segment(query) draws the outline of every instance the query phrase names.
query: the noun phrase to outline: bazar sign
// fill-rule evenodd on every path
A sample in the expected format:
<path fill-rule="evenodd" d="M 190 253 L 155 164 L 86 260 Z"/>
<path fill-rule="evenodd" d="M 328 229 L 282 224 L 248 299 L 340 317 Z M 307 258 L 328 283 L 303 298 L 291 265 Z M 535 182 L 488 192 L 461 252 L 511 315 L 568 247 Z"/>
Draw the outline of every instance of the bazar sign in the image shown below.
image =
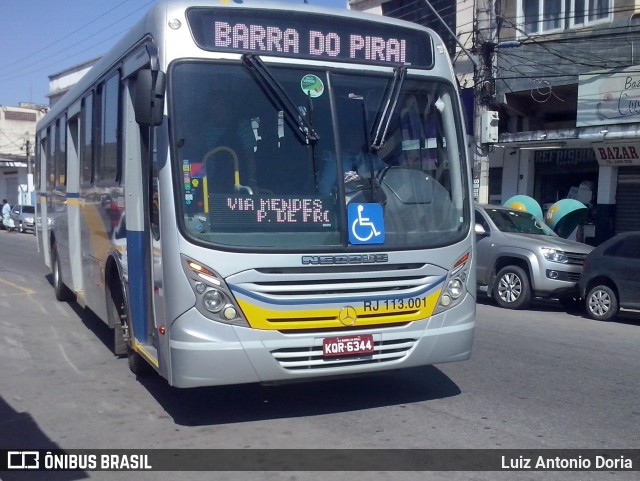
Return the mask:
<path fill-rule="evenodd" d="M 640 165 L 640 143 L 608 144 L 610 143 L 600 143 L 596 144 L 593 144 L 594 151 L 599 164 L 606 166 L 619 166 Z"/>

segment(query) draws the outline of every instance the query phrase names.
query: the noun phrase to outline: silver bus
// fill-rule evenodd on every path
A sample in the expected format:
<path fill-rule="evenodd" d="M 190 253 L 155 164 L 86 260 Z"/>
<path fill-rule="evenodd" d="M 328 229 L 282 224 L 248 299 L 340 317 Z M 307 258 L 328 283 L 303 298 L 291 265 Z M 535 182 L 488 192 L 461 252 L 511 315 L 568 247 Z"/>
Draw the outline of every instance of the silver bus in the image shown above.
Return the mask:
<path fill-rule="evenodd" d="M 217 1 L 165 0 L 159 2 L 44 116 L 37 129 L 37 239 L 45 263 L 51 270 L 57 300 L 74 300 L 100 317 L 114 331 L 113 352 L 128 357 L 130 369 L 137 374 L 155 370 L 175 387 L 284 382 L 366 373 L 469 359 L 475 323 L 475 278 L 470 173 L 459 93 L 446 47 L 434 32 L 413 23 L 348 11 L 252 0 Z"/>

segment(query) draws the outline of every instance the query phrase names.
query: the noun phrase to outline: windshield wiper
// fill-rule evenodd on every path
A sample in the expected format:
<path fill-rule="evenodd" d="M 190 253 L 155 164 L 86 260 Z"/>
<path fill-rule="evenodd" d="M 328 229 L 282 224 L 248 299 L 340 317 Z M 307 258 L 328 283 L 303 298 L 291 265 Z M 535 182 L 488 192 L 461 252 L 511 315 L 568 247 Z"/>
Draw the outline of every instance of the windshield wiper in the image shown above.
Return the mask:
<path fill-rule="evenodd" d="M 384 108 L 379 118 L 375 127 L 372 131 L 376 132 L 370 147 L 372 151 L 381 149 L 385 142 L 387 131 L 396 108 L 398 100 L 407 71 L 407 67 L 403 65 L 394 67 L 394 74 L 390 86 L 387 88 L 385 96 L 383 99 Z"/>
<path fill-rule="evenodd" d="M 251 69 L 257 73 L 259 77 L 287 116 L 290 122 L 298 128 L 293 130 L 298 134 L 300 140 L 307 144 L 319 140 L 319 136 L 310 123 L 300 111 L 291 98 L 290 98 L 281 84 L 272 74 L 258 55 L 253 53 L 244 53 L 242 57 L 243 62 L 247 68 Z"/>

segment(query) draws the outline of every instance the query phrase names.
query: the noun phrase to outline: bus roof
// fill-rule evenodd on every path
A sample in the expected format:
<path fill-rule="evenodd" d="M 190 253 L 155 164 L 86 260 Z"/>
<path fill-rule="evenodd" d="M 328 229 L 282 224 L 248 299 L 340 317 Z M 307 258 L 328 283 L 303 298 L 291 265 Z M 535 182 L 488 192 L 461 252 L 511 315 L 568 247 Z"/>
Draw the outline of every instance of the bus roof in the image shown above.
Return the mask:
<path fill-rule="evenodd" d="M 211 1 L 177 0 L 158 0 L 147 12 L 114 46 L 111 50 L 104 54 L 91 70 L 74 85 L 50 110 L 38 123 L 38 130 L 49 124 L 72 104 L 80 99 L 95 82 L 113 68 L 126 54 L 134 49 L 146 38 L 150 38 L 157 34 L 159 25 L 165 26 L 172 16 L 172 12 L 180 12 L 180 17 L 184 16 L 187 8 L 208 8 L 274 10 L 284 10 L 306 14 L 317 14 L 364 20 L 377 23 L 412 29 L 428 33 L 433 39 L 436 44 L 443 42 L 433 30 L 415 23 L 374 14 L 338 8 L 320 7 L 309 4 L 293 4 L 280 2 L 259 0 L 215 0 Z"/>

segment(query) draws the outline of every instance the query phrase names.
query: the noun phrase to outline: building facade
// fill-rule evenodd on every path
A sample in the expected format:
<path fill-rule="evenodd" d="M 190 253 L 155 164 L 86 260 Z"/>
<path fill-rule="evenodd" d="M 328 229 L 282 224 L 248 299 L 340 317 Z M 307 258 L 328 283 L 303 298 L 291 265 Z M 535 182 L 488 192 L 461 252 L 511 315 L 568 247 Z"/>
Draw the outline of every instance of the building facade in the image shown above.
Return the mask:
<path fill-rule="evenodd" d="M 473 88 L 474 64 L 464 50 L 471 50 L 473 46 L 474 23 L 476 0 L 431 0 L 427 2 L 423 0 L 349 0 L 349 7 L 354 10 L 387 16 L 409 21 L 431 28 L 440 35 L 448 49 L 453 61 L 455 71 L 459 79 L 461 88 Z"/>
<path fill-rule="evenodd" d="M 583 229 L 585 242 L 598 244 L 618 232 L 640 229 L 640 65 L 640 5 L 634 0 L 601 0 L 594 2 L 571 0 L 518 0 L 511 2 L 495 0 L 493 4 L 495 13 L 496 40 L 493 44 L 493 70 L 495 77 L 495 95 L 490 101 L 490 108 L 500 112 L 500 135 L 491 158 L 492 169 L 501 170 L 500 202 L 515 194 L 528 194 L 544 206 L 563 198 L 576 198 L 590 207 Z"/>
<path fill-rule="evenodd" d="M 404 18 L 435 28 L 436 16 L 419 14 L 429 4 L 438 10 L 443 18 L 455 11 L 456 15 L 446 23 L 455 25 L 457 38 L 478 56 L 474 80 L 483 72 L 481 95 L 476 95 L 475 102 L 484 110 L 496 113 L 499 119 L 499 138 L 489 145 L 488 200 L 500 205 L 516 194 L 530 195 L 544 208 L 562 198 L 576 198 L 589 207 L 588 214 L 577 234 L 581 240 L 597 245 L 618 232 L 640 229 L 640 73 L 640 3 L 636 0 L 476 0 L 472 2 L 449 2 L 398 0 L 351 0 L 351 8 Z M 464 71 L 458 70 L 461 85 L 465 86 Z M 464 14 L 469 12 L 474 14 L 474 21 Z M 461 56 L 457 48 L 454 59 Z"/>
<path fill-rule="evenodd" d="M 33 170 L 35 151 L 34 141 L 37 123 L 60 98 L 79 80 L 86 74 L 100 58 L 96 58 L 71 67 L 62 71 L 49 76 L 49 105 L 40 105 L 29 103 L 20 103 L 19 107 L 0 106 L 0 199 L 6 199 L 10 205 L 34 205 Z"/>
<path fill-rule="evenodd" d="M 33 179 L 34 141 L 37 122 L 42 118 L 47 111 L 47 107 L 28 103 L 22 103 L 17 107 L 0 106 L 0 199 L 6 199 L 12 205 L 21 204 L 34 205 L 33 192 Z"/>
<path fill-rule="evenodd" d="M 49 99 L 49 106 L 52 106 L 96 64 L 100 57 L 98 57 L 74 66 L 73 66 L 55 74 L 49 75 L 49 92 L 47 96 Z"/>

